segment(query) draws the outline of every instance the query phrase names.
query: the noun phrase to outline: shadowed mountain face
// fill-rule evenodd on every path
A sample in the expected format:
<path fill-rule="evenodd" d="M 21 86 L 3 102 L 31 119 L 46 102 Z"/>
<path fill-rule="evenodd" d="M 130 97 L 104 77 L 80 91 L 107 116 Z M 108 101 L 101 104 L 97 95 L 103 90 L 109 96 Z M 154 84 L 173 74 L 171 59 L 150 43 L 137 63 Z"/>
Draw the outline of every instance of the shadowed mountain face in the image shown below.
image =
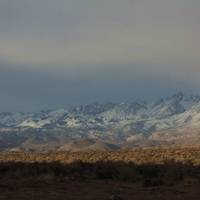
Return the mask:
<path fill-rule="evenodd" d="M 180 92 L 169 97 L 153 102 L 148 102 L 140 101 L 129 103 L 95 103 L 84 106 L 79 106 L 67 109 L 42 111 L 37 113 L 0 113 L 0 150 L 35 150 L 42 151 L 57 150 L 61 151 L 100 150 L 115 150 L 123 148 L 131 149 L 136 147 L 157 146 L 200 146 L 200 96 L 185 96 Z"/>

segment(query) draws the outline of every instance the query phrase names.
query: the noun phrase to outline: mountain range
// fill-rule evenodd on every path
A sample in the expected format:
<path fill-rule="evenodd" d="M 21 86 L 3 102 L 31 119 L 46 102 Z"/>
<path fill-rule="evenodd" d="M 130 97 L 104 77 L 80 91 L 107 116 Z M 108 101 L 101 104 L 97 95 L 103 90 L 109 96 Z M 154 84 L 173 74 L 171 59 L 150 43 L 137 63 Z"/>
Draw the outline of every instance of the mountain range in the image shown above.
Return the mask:
<path fill-rule="evenodd" d="M 129 103 L 94 103 L 87 105 L 74 106 L 67 109 L 51 110 L 46 110 L 34 113 L 28 112 L 18 112 L 14 113 L 8 112 L 0 112 L 0 151 L 76 151 L 99 150 L 106 150 L 131 149 L 145 147 L 183 147 L 200 146 L 200 95 L 184 95 L 181 91 L 171 96 L 154 101 L 149 102 L 141 101 L 136 101 Z"/>

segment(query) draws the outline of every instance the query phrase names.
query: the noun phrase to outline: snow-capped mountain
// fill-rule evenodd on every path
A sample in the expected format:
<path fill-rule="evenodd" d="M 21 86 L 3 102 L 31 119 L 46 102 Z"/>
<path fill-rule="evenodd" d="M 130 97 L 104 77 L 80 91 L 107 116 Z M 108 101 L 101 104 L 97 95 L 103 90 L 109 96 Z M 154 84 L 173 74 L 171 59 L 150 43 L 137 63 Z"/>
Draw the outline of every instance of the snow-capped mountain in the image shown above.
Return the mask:
<path fill-rule="evenodd" d="M 83 106 L 79 106 L 66 109 L 41 111 L 37 113 L 0 113 L 0 150 L 21 150 L 19 149 L 31 150 L 70 149 L 72 143 L 76 143 L 81 140 L 89 140 L 91 143 L 84 142 L 85 145 L 83 149 L 91 149 L 96 146 L 109 147 L 114 146 L 120 148 L 132 148 L 140 146 L 171 145 L 200 145 L 200 95 L 185 96 L 180 92 L 169 97 L 153 102 L 138 101 L 129 103 L 95 103 Z"/>

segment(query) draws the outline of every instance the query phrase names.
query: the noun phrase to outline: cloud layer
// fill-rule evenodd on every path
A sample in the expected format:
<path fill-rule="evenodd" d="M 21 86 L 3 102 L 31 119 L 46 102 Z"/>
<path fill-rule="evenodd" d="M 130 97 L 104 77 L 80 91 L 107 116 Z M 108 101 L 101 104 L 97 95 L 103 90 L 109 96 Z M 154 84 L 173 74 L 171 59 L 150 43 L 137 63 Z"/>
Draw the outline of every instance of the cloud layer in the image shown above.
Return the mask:
<path fill-rule="evenodd" d="M 200 32 L 200 1 L 196 0 L 120 0 L 104 0 L 100 1 L 94 0 L 56 0 L 0 0 L 0 71 L 1 93 L 0 108 L 11 109 L 31 109 L 47 107 L 56 107 L 66 105 L 70 103 L 79 103 L 100 100 L 119 100 L 132 98 L 157 96 L 178 89 L 198 91 L 200 84 L 199 78 L 200 74 L 200 42 L 199 38 Z"/>

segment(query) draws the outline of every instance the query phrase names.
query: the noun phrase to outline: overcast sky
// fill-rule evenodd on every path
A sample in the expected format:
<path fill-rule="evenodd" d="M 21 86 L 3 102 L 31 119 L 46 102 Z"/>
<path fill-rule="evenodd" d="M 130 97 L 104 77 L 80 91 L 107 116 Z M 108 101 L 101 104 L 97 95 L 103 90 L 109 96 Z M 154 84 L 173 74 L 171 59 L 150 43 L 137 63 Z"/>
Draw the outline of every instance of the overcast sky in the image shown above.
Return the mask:
<path fill-rule="evenodd" d="M 165 96 L 178 90 L 200 93 L 200 0 L 194 0 L 65 0 L 0 0 L 0 111 L 35 110 L 50 108 L 60 108 L 74 104 L 89 103 L 95 101 L 130 101 L 136 99 L 153 99 L 161 96 Z"/>

